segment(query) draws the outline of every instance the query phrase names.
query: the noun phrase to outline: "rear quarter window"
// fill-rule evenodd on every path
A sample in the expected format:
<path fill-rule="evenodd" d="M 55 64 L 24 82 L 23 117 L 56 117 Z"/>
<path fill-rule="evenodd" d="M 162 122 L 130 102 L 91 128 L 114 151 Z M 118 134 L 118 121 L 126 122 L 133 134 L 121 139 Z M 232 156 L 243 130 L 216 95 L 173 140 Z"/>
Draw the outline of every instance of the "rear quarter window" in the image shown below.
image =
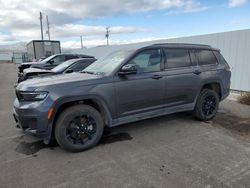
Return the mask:
<path fill-rule="evenodd" d="M 216 57 L 219 61 L 221 63 L 227 64 L 226 60 L 224 58 L 221 54 L 221 53 L 217 51 L 213 51 Z"/>
<path fill-rule="evenodd" d="M 218 63 L 216 58 L 214 54 L 211 50 L 196 50 L 195 53 L 198 60 L 198 64 L 201 65 L 213 65 Z"/>

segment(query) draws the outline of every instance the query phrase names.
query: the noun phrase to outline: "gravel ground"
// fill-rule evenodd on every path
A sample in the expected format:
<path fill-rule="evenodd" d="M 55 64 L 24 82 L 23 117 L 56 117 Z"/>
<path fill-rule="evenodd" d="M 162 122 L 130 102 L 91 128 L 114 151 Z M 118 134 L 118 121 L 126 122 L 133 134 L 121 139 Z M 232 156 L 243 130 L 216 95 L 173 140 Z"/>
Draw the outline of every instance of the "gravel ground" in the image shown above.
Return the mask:
<path fill-rule="evenodd" d="M 175 187 L 204 187 L 208 188 L 215 187 L 249 187 L 250 181 L 250 107 L 228 100 L 221 103 L 219 112 L 214 120 L 207 122 L 195 121 L 189 113 L 180 113 L 133 123 L 113 128 L 107 129 L 99 145 L 87 151 L 79 153 L 69 153 L 60 149 L 55 142 L 47 146 L 40 141 L 25 135 L 16 127 L 12 115 L 12 105 L 15 97 L 13 85 L 16 79 L 17 71 L 13 64 L 0 64 L 0 181 L 0 187 L 109 187 Z"/>

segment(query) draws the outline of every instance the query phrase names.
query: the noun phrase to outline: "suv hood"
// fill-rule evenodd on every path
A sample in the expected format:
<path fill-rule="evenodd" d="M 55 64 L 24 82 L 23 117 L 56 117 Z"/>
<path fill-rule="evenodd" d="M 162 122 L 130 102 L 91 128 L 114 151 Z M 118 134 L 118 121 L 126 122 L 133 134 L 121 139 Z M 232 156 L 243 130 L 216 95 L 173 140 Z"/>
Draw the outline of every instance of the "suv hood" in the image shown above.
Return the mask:
<path fill-rule="evenodd" d="M 44 69 L 36 68 L 26 68 L 28 69 L 24 69 L 23 72 L 24 74 L 31 73 L 51 73 L 52 72 L 53 74 L 53 71 Z"/>
<path fill-rule="evenodd" d="M 104 76 L 102 75 L 97 75 L 84 73 L 80 73 L 76 72 L 77 73 L 64 74 L 60 75 L 56 75 L 47 77 L 37 78 L 30 79 L 20 83 L 17 87 L 16 89 L 18 90 L 27 91 L 33 91 L 37 89 L 41 89 L 56 85 L 61 85 L 66 87 L 72 85 L 72 81 L 74 84 L 81 81 L 81 85 L 97 83 L 92 81 L 95 79 L 101 78 Z"/>
<path fill-rule="evenodd" d="M 36 65 L 40 66 L 38 65 L 43 65 L 46 63 L 44 62 L 24 62 L 26 63 L 21 63 L 20 66 L 31 65 L 33 67 L 37 66 Z"/>
<path fill-rule="evenodd" d="M 25 62 L 20 64 L 21 66 L 24 65 L 31 65 L 36 63 L 38 62 Z"/>

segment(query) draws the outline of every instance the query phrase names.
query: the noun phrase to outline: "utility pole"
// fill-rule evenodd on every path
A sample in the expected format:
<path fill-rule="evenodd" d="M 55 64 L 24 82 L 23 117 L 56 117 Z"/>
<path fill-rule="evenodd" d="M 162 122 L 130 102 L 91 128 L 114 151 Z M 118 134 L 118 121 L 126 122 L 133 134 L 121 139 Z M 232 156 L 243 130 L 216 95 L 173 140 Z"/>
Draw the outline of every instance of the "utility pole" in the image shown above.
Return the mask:
<path fill-rule="evenodd" d="M 42 16 L 42 12 L 40 12 L 40 19 L 39 17 L 40 21 L 41 33 L 41 38 L 43 41 L 43 25 L 42 21 L 43 17 Z"/>
<path fill-rule="evenodd" d="M 46 15 L 47 26 L 47 30 L 46 33 L 48 34 L 48 38 L 50 41 L 50 25 L 48 17 L 48 15 Z"/>
<path fill-rule="evenodd" d="M 80 36 L 81 42 L 81 49 L 83 49 L 83 44 L 82 35 Z"/>
<path fill-rule="evenodd" d="M 109 34 L 110 32 L 109 27 L 106 27 L 106 35 L 105 36 L 107 40 L 107 47 L 109 44 Z"/>

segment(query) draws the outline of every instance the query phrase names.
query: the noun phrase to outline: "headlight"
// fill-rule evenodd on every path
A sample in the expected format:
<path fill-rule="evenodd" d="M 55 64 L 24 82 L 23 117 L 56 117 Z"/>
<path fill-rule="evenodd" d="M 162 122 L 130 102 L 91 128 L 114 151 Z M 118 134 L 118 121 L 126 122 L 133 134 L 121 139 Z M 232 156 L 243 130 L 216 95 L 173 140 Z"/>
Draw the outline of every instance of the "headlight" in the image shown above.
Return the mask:
<path fill-rule="evenodd" d="M 16 94 L 19 101 L 38 101 L 42 100 L 46 98 L 48 94 L 48 92 L 44 91 L 35 91 L 31 92 L 25 91 L 17 91 Z"/>

